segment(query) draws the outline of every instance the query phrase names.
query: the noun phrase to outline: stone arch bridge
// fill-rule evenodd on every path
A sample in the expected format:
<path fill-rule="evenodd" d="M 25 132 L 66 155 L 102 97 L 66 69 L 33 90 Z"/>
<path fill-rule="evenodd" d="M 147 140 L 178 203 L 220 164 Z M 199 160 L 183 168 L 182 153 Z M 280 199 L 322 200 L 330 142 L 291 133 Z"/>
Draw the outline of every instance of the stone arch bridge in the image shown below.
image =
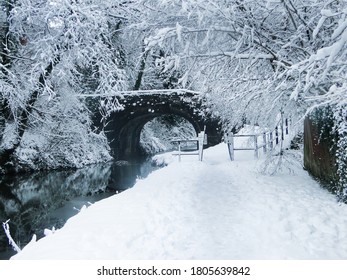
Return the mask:
<path fill-rule="evenodd" d="M 186 90 L 152 90 L 148 91 L 143 91 L 123 92 L 121 96 L 116 97 L 108 95 L 84 95 L 87 99 L 87 103 L 90 109 L 94 112 L 93 121 L 94 125 L 100 129 L 104 129 L 110 145 L 114 159 L 127 159 L 138 156 L 141 152 L 140 143 L 140 137 L 141 131 L 146 123 L 157 117 L 165 115 L 176 115 L 184 118 L 193 125 L 197 134 L 205 128 L 208 141 L 206 146 L 212 146 L 221 142 L 222 134 L 221 127 L 218 120 L 210 117 L 203 117 L 201 100 L 199 93 Z M 102 114 L 115 103 L 123 107 L 123 110 L 115 110 L 107 114 Z"/>

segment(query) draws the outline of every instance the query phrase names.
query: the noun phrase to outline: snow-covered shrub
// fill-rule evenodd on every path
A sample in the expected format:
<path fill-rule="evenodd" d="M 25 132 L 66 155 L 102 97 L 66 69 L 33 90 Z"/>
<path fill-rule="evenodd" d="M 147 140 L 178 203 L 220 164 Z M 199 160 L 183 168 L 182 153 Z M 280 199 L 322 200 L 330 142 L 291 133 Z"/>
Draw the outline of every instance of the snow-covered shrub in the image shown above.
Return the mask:
<path fill-rule="evenodd" d="M 338 184 L 338 196 L 342 201 L 347 202 L 347 110 L 346 106 L 342 106 L 334 115 L 335 119 L 335 128 L 338 136 L 337 145 L 336 159 L 337 163 L 337 171 L 339 179 Z"/>
<path fill-rule="evenodd" d="M 22 141 L 15 154 L 16 159 L 15 166 L 16 169 L 51 169 L 71 167 L 78 168 L 88 164 L 108 161 L 112 159 L 109 153 L 109 148 L 106 137 L 102 132 L 98 134 L 92 131 L 89 113 L 83 104 L 71 93 L 62 93 L 63 96 L 54 100 L 50 100 L 44 97 L 40 98 L 40 104 L 37 105 L 37 112 L 31 116 L 31 127 L 24 133 Z M 43 110 L 46 114 L 40 114 Z"/>

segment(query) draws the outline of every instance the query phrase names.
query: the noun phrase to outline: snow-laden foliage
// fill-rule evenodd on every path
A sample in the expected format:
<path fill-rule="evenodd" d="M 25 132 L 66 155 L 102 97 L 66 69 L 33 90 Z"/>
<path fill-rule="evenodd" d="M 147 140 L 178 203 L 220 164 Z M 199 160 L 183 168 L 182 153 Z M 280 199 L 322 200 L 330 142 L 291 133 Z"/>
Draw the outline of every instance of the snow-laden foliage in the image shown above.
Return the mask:
<path fill-rule="evenodd" d="M 40 117 L 40 113 L 33 113 L 30 127 L 23 136 L 21 143 L 16 152 L 16 159 L 14 168 L 22 167 L 28 169 L 52 169 L 62 167 L 81 167 L 87 164 L 111 160 L 109 153 L 109 147 L 106 138 L 103 133 L 97 134 L 91 130 L 92 125 L 87 110 L 84 105 L 76 100 L 76 97 L 67 92 L 62 94 L 53 101 L 49 101 L 42 98 L 37 103 L 37 109 L 45 112 L 44 117 Z"/>
<path fill-rule="evenodd" d="M 158 63 L 165 63 L 164 72 L 180 70 L 183 74 L 179 81 L 183 87 L 192 87 L 206 93 L 207 100 L 215 112 L 225 120 L 234 124 L 242 123 L 245 118 L 250 121 L 268 123 L 271 119 L 274 125 L 274 117 L 280 111 L 298 110 L 299 104 L 295 102 L 289 102 L 290 92 L 287 85 L 292 86 L 290 81 L 285 84 L 276 79 L 285 67 L 299 61 L 300 51 L 293 48 L 300 43 L 295 41 L 309 28 L 302 28 L 298 31 L 296 24 L 288 20 L 290 12 L 284 3 L 271 3 L 248 0 L 247 1 L 143 1 L 143 6 L 152 8 L 147 22 L 153 20 L 148 25 L 157 26 L 152 35 L 146 39 L 147 49 L 163 48 L 167 56 L 158 58 Z M 293 41 L 293 47 L 284 46 L 289 40 Z M 292 106 L 287 106 L 286 100 Z"/>
<path fill-rule="evenodd" d="M 347 95 L 346 81 L 347 39 L 347 1 L 311 0 L 306 1 L 296 0 L 265 1 L 249 0 L 240 1 L 236 0 L 227 1 L 223 0 L 206 1 L 200 0 L 142 0 L 141 4 L 147 15 L 142 25 L 152 32 L 144 41 L 147 51 L 161 49 L 166 55 L 157 58 L 157 63 L 163 64 L 163 71 L 169 73 L 180 70 L 179 84 L 183 87 L 189 87 L 204 93 L 206 101 L 212 112 L 223 120 L 228 129 L 246 122 L 273 129 L 277 123 L 276 118 L 279 112 L 291 118 L 293 124 L 299 124 L 301 128 L 304 117 L 318 107 L 330 106 L 334 112 L 346 105 Z M 339 146 L 339 157 L 346 153 L 343 148 Z M 341 144 L 344 133 L 339 131 Z M 344 120 L 336 123 L 340 129 Z"/>
<path fill-rule="evenodd" d="M 339 191 L 338 195 L 342 201 L 347 202 L 347 110 L 346 106 L 342 106 L 334 115 L 336 124 L 335 130 L 336 129 L 338 135 L 337 148 L 337 155 L 336 153 L 337 160 L 337 164 L 339 180 L 339 184 L 338 187 Z"/>
<path fill-rule="evenodd" d="M 0 112 L 0 135 L 7 154 L 20 146 L 29 127 L 38 123 L 36 114 L 43 99 L 53 101 L 47 108 L 60 108 L 61 96 L 95 93 L 116 93 L 121 89 L 144 89 L 182 87 L 201 91 L 211 113 L 221 118 L 228 129 L 246 122 L 273 129 L 277 122 L 277 116 L 280 112 L 291 119 L 293 124 L 301 124 L 304 116 L 318 107 L 329 105 L 335 111 L 346 104 L 347 15 L 347 2 L 324 0 L 267 0 L 263 1 L 253 0 L 173 0 L 106 1 L 88 0 L 13 0 L 1 2 L 0 17 Z M 89 121 L 82 121 L 83 117 L 77 117 L 89 138 Z M 79 99 L 71 99 L 76 101 L 74 116 L 82 112 Z M 51 118 L 41 109 L 40 118 L 44 121 Z M 119 110 L 117 100 L 110 110 Z M 12 128 L 14 138 L 7 138 Z M 64 92 L 57 90 L 63 88 Z"/>
<path fill-rule="evenodd" d="M 124 72 L 120 66 L 122 64 L 119 45 L 117 41 L 117 34 L 119 30 L 120 20 L 110 15 L 112 7 L 109 1 L 101 3 L 97 1 L 73 1 L 69 0 L 63 1 L 34 1 L 18 0 L 10 15 L 10 32 L 14 40 L 26 40 L 18 45 L 17 56 L 24 58 L 21 63 L 15 64 L 22 78 L 29 81 L 26 90 L 29 85 L 34 89 L 37 85 L 38 77 L 49 63 L 57 62 L 54 85 L 59 87 L 59 82 L 69 81 L 76 91 L 87 89 L 80 87 L 82 82 L 90 83 L 94 93 L 113 93 L 124 86 Z M 47 85 L 46 92 L 54 95 L 54 91 L 49 90 Z"/>
<path fill-rule="evenodd" d="M 212 1 L 186 0 L 178 1 L 144 0 L 140 2 L 149 15 L 143 23 L 153 32 L 145 41 L 147 50 L 162 48 L 166 57 L 158 57 L 157 62 L 164 63 L 164 73 L 179 69 L 185 73 L 180 79 L 182 86 L 198 89 L 207 94 L 207 99 L 216 112 L 229 122 L 236 124 L 244 120 L 273 125 L 278 112 L 282 111 L 296 120 L 301 119 L 308 109 L 326 104 L 336 104 L 346 99 L 344 85 L 346 52 L 344 47 L 346 42 L 346 27 L 345 16 L 347 3 L 339 1 L 310 0 L 304 2 L 296 0 L 270 1 L 247 0 L 243 1 L 226 1 L 222 0 Z"/>
<path fill-rule="evenodd" d="M 1 125 L 1 163 L 5 164 L 14 158 L 32 167 L 45 167 L 76 166 L 100 160 L 108 160 L 109 156 L 105 146 L 105 138 L 102 134 L 97 135 L 91 131 L 88 111 L 84 108 L 83 101 L 75 97 L 81 93 L 114 93 L 127 87 L 127 78 L 124 68 L 124 59 L 119 38 L 121 26 L 128 11 L 120 1 L 83 1 L 61 0 L 41 1 L 16 0 L 2 2 L 0 15 L 1 37 L 0 83 Z M 6 133 L 8 127 L 12 127 L 12 134 Z"/>
<path fill-rule="evenodd" d="M 146 154 L 155 154 L 166 151 L 169 151 L 175 148 L 175 146 L 171 141 L 175 139 L 190 139 L 196 137 L 196 133 L 193 126 L 186 120 L 184 118 L 170 115 L 166 116 L 158 117 L 147 123 L 144 127 L 141 133 L 140 140 L 141 146 Z"/>
<path fill-rule="evenodd" d="M 311 40 L 314 47 L 314 51 L 288 69 L 287 74 L 290 78 L 291 75 L 296 78 L 296 89 L 295 94 L 301 96 L 314 104 L 314 106 L 330 105 L 334 108 L 345 105 L 347 101 L 346 86 L 345 78 L 347 74 L 346 69 L 346 65 L 347 53 L 346 49 L 347 43 L 347 3 L 344 1 L 322 1 L 319 12 L 316 16 L 318 23 L 315 22 L 315 28 L 313 32 Z"/>

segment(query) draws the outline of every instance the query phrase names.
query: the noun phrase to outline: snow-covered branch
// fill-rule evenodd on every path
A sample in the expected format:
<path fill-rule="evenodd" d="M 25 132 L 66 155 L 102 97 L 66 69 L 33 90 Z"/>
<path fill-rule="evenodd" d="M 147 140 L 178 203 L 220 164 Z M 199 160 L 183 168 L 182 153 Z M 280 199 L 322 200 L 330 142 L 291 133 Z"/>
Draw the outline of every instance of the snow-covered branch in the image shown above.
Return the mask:
<path fill-rule="evenodd" d="M 11 220 L 7 220 L 7 221 L 2 223 L 3 228 L 7 237 L 9 241 L 9 243 L 12 247 L 17 253 L 21 251 L 20 247 L 19 247 L 13 239 L 10 233 L 9 221 Z"/>

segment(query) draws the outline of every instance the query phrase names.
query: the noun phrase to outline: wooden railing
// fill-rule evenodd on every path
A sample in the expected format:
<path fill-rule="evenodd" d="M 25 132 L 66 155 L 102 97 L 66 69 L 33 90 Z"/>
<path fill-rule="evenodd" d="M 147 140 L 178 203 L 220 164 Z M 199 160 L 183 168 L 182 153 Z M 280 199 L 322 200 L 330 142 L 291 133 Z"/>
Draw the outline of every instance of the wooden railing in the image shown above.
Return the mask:
<path fill-rule="evenodd" d="M 235 151 L 242 150 L 254 150 L 254 157 L 257 158 L 259 157 L 259 149 L 263 149 L 263 153 L 267 153 L 268 149 L 271 151 L 275 146 L 285 139 L 285 135 L 289 135 L 289 126 L 288 119 L 281 119 L 280 121 L 273 131 L 266 132 L 254 134 L 234 134 L 229 132 L 225 134 L 225 142 L 227 143 L 228 147 L 229 156 L 232 161 L 235 159 Z M 235 143 L 234 138 L 241 138 L 246 137 L 253 139 L 253 147 L 235 147 Z M 262 144 L 259 144 L 260 141 L 258 141 L 261 136 L 262 140 Z"/>

